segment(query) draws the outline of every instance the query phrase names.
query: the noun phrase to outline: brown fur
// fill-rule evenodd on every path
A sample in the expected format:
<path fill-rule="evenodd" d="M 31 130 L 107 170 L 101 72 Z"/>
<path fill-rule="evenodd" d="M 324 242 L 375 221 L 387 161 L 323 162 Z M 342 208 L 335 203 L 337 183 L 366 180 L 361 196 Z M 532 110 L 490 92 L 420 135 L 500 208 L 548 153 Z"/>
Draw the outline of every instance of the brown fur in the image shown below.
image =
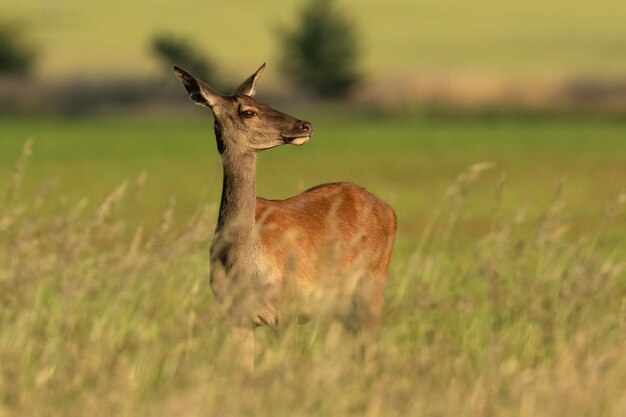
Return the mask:
<path fill-rule="evenodd" d="M 383 291 L 392 252 L 396 229 L 396 215 L 390 206 L 360 186 L 349 183 L 331 183 L 317 186 L 287 200 L 268 200 L 257 197 L 256 212 L 256 221 L 259 226 L 261 250 L 275 267 L 281 280 L 293 279 L 299 281 L 296 285 L 311 286 L 319 285 L 342 289 L 357 285 L 368 288 L 363 302 L 368 306 L 354 306 L 369 311 L 368 318 L 363 317 L 359 320 L 377 322 L 383 302 Z M 356 272 L 361 282 L 341 282 L 350 278 L 347 272 L 358 261 L 361 265 Z"/>
<path fill-rule="evenodd" d="M 284 200 L 268 200 L 257 197 L 256 220 L 260 227 L 260 231 L 262 246 L 266 253 L 271 253 L 277 265 L 282 265 L 282 271 L 286 272 L 285 257 L 286 253 L 293 253 L 298 259 L 297 270 L 293 272 L 301 279 L 313 280 L 315 276 L 315 267 L 303 261 L 311 254 L 313 248 L 321 249 L 338 239 L 342 253 L 341 264 L 345 266 L 351 263 L 358 254 L 367 254 L 370 261 L 371 273 L 379 279 L 386 275 L 391 255 L 396 228 L 396 217 L 392 208 L 374 195 L 358 185 L 347 183 L 333 183 L 319 185 L 291 198 Z M 291 239 L 289 233 L 295 234 Z"/>

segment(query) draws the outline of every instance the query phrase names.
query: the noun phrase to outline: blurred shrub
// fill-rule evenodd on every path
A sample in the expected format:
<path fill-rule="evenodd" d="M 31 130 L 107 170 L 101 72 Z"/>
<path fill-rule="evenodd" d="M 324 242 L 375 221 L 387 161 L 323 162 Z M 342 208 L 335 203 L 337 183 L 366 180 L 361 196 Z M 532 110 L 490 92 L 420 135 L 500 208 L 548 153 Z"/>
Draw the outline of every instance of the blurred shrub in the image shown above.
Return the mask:
<path fill-rule="evenodd" d="M 15 23 L 0 22 L 0 74 L 6 74 L 19 75 L 28 73 L 33 69 L 36 58 L 36 50 L 25 42 L 22 29 Z"/>
<path fill-rule="evenodd" d="M 179 66 L 189 71 L 198 77 L 210 84 L 216 77 L 216 71 L 214 63 L 200 51 L 187 39 L 166 33 L 162 33 L 154 36 L 151 43 L 151 48 L 153 52 L 163 63 L 166 68 L 166 73 L 171 74 L 173 64 Z"/>
<path fill-rule="evenodd" d="M 285 28 L 279 29 L 279 35 L 282 46 L 281 66 L 284 72 L 294 83 L 307 89 L 313 93 L 325 97 L 336 97 L 345 96 L 353 85 L 359 80 L 358 66 L 359 48 L 353 22 L 341 13 L 336 7 L 333 0 L 310 0 L 308 4 L 301 10 L 299 18 L 292 30 Z"/>

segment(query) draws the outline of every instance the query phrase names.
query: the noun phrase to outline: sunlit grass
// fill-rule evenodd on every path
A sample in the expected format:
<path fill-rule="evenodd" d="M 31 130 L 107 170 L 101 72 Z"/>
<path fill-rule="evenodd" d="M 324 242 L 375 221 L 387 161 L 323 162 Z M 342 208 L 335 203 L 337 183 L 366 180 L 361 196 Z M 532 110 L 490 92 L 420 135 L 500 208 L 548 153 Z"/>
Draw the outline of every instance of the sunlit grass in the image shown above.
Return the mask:
<path fill-rule="evenodd" d="M 366 367 L 354 357 L 354 340 L 335 323 L 318 320 L 301 326 L 287 325 L 278 332 L 257 329 L 256 371 L 251 377 L 238 372 L 224 341 L 227 327 L 222 308 L 213 299 L 208 284 L 208 251 L 215 221 L 219 174 L 208 123 L 193 121 L 150 130 L 141 122 L 33 123 L 10 126 L 14 136 L 33 135 L 33 142 L 3 137 L 2 167 L 6 174 L 0 193 L 0 415 L 127 416 L 329 415 L 352 416 L 508 415 L 513 416 L 620 416 L 626 412 L 626 267 L 623 231 L 626 201 L 620 180 L 604 174 L 620 170 L 624 162 L 617 152 L 623 128 L 620 124 L 586 123 L 530 125 L 506 122 L 501 125 L 405 123 L 378 121 L 336 125 L 338 130 L 321 127 L 316 142 L 263 155 L 259 167 L 260 189 L 273 198 L 331 178 L 358 180 L 392 202 L 399 215 L 399 237 L 386 292 L 378 360 Z M 48 181 L 59 171 L 58 185 Z"/>

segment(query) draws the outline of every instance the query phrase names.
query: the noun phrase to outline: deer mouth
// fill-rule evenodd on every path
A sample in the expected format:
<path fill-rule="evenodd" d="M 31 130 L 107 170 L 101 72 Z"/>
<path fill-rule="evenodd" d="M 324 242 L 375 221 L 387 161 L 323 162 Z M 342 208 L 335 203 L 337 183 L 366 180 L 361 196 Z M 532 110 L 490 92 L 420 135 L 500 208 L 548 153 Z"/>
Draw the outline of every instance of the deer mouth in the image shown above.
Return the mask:
<path fill-rule="evenodd" d="M 283 135 L 282 137 L 285 143 L 287 143 L 295 145 L 302 145 L 307 142 L 310 138 L 311 136 L 310 135 L 290 136 L 285 136 Z"/>

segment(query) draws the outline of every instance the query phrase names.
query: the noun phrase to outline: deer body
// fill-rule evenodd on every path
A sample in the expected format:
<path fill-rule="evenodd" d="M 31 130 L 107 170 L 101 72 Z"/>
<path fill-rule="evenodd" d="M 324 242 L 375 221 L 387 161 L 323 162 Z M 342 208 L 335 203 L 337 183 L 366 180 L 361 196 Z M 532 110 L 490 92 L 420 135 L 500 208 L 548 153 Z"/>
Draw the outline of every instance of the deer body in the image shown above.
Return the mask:
<path fill-rule="evenodd" d="M 216 230 L 211 249 L 211 287 L 217 299 L 230 301 L 237 333 L 248 363 L 253 358 L 253 336 L 250 330 L 259 325 L 278 325 L 285 310 L 295 308 L 297 316 L 307 317 L 315 313 L 320 301 L 332 294 L 345 304 L 337 313 L 343 320 L 368 333 L 377 329 L 383 298 L 383 291 L 395 236 L 396 218 L 391 207 L 363 188 L 349 183 L 322 184 L 286 200 L 268 200 L 256 197 L 256 159 L 258 151 L 288 143 L 302 145 L 308 141 L 312 133 L 312 125 L 270 108 L 252 98 L 255 84 L 263 70 L 263 66 L 238 88 L 233 96 L 223 96 L 182 69 L 175 67 L 175 71 L 196 103 L 210 108 L 214 113 L 216 138 L 223 165 L 223 187 Z"/>

